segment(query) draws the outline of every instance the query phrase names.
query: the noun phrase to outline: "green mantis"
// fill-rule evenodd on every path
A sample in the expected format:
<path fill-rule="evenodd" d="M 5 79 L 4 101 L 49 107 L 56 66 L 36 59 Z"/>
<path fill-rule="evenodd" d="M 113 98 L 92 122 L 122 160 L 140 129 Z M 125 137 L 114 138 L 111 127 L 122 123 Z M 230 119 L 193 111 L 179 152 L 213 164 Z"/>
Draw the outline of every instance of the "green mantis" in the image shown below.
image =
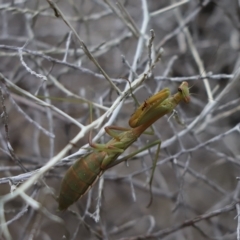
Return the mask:
<path fill-rule="evenodd" d="M 136 141 L 141 134 L 156 121 L 163 116 L 173 111 L 176 106 L 182 101 L 189 102 L 190 98 L 188 84 L 187 82 L 182 82 L 178 88 L 178 92 L 172 96 L 170 96 L 170 90 L 166 88 L 153 95 L 142 104 L 138 108 L 133 114 L 130 119 L 129 122 L 130 129 L 111 126 L 105 127 L 105 132 L 113 138 L 105 144 L 97 144 L 89 143 L 93 150 L 92 152 L 83 157 L 78 159 L 67 171 L 62 181 L 58 203 L 59 201 L 59 210 L 64 210 L 74 203 L 88 191 L 98 179 L 104 171 L 108 169 L 117 159 L 132 143 Z M 118 133 L 114 130 L 123 131 Z"/>

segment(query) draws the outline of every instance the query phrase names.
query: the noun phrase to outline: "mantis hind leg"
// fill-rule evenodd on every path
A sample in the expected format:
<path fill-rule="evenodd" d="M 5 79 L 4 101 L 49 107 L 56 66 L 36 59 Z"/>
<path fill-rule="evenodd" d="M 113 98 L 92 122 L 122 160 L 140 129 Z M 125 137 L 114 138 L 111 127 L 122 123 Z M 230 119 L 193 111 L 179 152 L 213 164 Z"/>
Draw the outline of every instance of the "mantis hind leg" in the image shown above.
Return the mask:
<path fill-rule="evenodd" d="M 151 176 L 149 182 L 150 199 L 149 204 L 148 202 L 147 208 L 151 206 L 153 200 L 152 187 L 152 183 L 155 170 L 157 165 L 157 161 L 160 151 L 161 141 L 160 141 L 156 144 L 158 145 L 157 147 L 156 156 L 155 154 L 155 159 L 153 159 L 153 163 Z"/>
<path fill-rule="evenodd" d="M 106 144 L 102 144 L 94 143 L 92 141 L 92 130 L 90 130 L 89 134 L 88 143 L 89 141 L 89 146 L 96 150 L 97 151 L 104 151 L 108 153 L 121 153 L 125 151 L 117 147 L 113 146 L 107 146 Z M 105 127 L 106 134 L 108 134 L 115 139 L 118 140 L 118 134 L 111 130 L 125 131 L 127 131 L 129 130 L 128 128 L 124 128 L 115 126 L 109 126 Z M 92 122 L 92 104 L 90 104 L 90 122 Z"/>
<path fill-rule="evenodd" d="M 104 144 L 97 144 L 92 142 L 92 134 L 90 131 L 89 138 L 89 145 L 93 148 L 99 151 L 104 151 L 110 153 L 120 153 L 124 152 L 124 150 L 115 146 L 111 146 Z M 106 126 L 105 129 L 106 133 L 115 139 L 115 140 L 120 141 L 119 137 L 118 139 L 119 134 L 112 130 L 122 131 L 126 131 L 130 130 L 129 128 L 125 128 L 116 126 Z"/>
<path fill-rule="evenodd" d="M 90 146 L 97 151 L 104 151 L 108 153 L 120 153 L 124 152 L 124 150 L 113 146 L 107 146 L 106 144 L 102 144 L 94 143 L 90 140 L 90 136 L 89 138 L 89 146 Z"/>
<path fill-rule="evenodd" d="M 126 128 L 115 126 L 108 126 L 106 127 L 105 128 L 105 132 L 110 136 L 119 141 L 120 139 L 118 137 L 119 134 L 112 130 L 120 131 L 124 131 L 122 132 L 127 131 L 131 130 L 129 129 L 131 128 Z"/>
<path fill-rule="evenodd" d="M 160 152 L 161 142 L 160 140 L 157 140 L 134 152 L 122 158 L 121 158 L 107 167 L 106 169 L 110 168 L 117 165 L 122 162 L 126 161 L 131 158 L 138 154 L 139 153 L 143 151 L 151 148 L 157 145 L 157 148 L 155 158 L 151 160 L 153 161 L 151 175 L 149 180 L 149 184 L 150 198 L 149 202 L 147 206 L 148 208 L 152 204 L 153 198 L 152 189 L 152 185 L 154 174 L 157 164 L 158 157 Z"/>

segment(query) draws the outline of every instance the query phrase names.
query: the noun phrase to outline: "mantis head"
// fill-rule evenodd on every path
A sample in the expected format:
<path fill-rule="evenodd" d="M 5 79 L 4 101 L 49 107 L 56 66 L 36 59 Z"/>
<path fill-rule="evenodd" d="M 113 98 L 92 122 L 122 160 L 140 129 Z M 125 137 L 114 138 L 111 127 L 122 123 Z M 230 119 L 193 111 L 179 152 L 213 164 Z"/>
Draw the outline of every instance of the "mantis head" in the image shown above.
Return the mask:
<path fill-rule="evenodd" d="M 180 92 L 182 94 L 183 100 L 187 103 L 191 102 L 190 101 L 190 95 L 189 90 L 188 83 L 184 81 L 185 82 L 182 82 L 180 86 L 178 88 L 178 92 Z"/>

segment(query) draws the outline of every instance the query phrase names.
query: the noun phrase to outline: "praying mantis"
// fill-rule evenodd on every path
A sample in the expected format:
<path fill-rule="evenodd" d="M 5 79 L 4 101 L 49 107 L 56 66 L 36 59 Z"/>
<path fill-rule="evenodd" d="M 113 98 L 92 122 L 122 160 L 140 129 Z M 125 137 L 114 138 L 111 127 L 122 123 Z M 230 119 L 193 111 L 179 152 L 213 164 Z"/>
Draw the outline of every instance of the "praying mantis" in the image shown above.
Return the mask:
<path fill-rule="evenodd" d="M 187 103 L 190 102 L 190 97 L 188 83 L 183 81 L 178 88 L 178 92 L 172 96 L 170 96 L 170 90 L 167 88 L 163 89 L 142 103 L 133 114 L 130 118 L 129 123 L 130 129 L 123 128 L 115 126 L 109 126 L 105 127 L 105 132 L 113 138 L 105 144 L 95 144 L 90 141 L 89 144 L 92 148 L 92 152 L 83 157 L 78 159 L 67 171 L 62 181 L 61 185 L 60 194 L 58 200 L 59 205 L 58 208 L 60 211 L 65 210 L 71 205 L 88 192 L 104 171 L 108 169 L 127 148 L 137 140 L 142 133 L 156 121 L 163 116 L 173 111 L 176 106 L 182 101 Z M 123 131 L 118 134 L 116 131 Z"/>

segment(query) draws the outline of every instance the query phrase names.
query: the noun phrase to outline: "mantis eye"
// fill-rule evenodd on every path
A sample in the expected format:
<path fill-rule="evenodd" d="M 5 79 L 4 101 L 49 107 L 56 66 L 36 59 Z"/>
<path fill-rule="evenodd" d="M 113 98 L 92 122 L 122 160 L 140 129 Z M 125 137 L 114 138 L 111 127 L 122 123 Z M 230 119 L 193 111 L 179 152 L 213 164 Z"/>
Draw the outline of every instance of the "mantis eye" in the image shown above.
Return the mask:
<path fill-rule="evenodd" d="M 178 86 L 178 90 L 181 94 L 182 93 L 182 89 L 179 87 Z"/>

